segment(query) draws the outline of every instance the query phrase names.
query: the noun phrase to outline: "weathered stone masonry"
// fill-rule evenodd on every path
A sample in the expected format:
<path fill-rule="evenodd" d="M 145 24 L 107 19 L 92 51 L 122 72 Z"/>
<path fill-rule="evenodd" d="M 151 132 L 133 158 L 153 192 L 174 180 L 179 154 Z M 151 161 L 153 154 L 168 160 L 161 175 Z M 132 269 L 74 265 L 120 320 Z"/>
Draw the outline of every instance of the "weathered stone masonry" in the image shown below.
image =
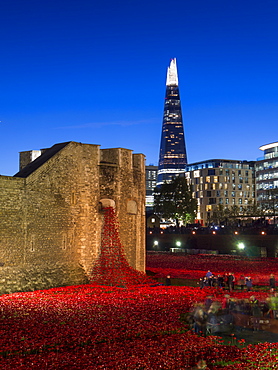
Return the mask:
<path fill-rule="evenodd" d="M 14 177 L 0 176 L 0 293 L 41 289 L 59 286 L 84 283 L 93 264 L 100 251 L 101 234 L 103 218 L 100 211 L 102 199 L 114 200 L 120 226 L 119 233 L 128 260 L 131 266 L 141 271 L 145 271 L 145 161 L 144 154 L 133 154 L 131 150 L 120 148 L 102 149 L 97 145 L 69 142 L 55 145 L 51 148 L 42 150 L 42 155 L 28 164 L 28 152 L 21 153 L 22 161 L 25 165 Z"/>

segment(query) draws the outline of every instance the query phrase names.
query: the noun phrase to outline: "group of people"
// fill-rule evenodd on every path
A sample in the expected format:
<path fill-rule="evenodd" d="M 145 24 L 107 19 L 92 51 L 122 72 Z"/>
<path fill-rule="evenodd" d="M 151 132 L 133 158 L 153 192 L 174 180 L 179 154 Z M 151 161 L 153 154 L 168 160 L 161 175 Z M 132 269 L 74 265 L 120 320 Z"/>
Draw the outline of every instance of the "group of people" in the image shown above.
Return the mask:
<path fill-rule="evenodd" d="M 234 274 L 230 272 L 223 275 L 219 274 L 218 275 L 214 275 L 210 270 L 208 270 L 205 276 L 199 279 L 199 285 L 201 289 L 205 287 L 214 287 L 224 289 L 229 289 L 227 290 L 232 291 L 235 289 L 236 281 Z M 241 290 L 247 289 L 247 291 L 251 291 L 253 286 L 252 277 L 248 276 L 241 275 L 237 282 L 237 284 Z M 275 279 L 273 275 L 274 283 L 273 281 L 274 290 L 275 288 Z"/>
<path fill-rule="evenodd" d="M 260 329 L 260 323 L 270 323 L 270 319 L 278 319 L 278 293 L 275 292 L 270 294 L 264 301 L 259 301 L 253 294 L 249 299 L 245 298 L 244 299 L 232 298 L 226 294 L 222 301 L 214 300 L 212 296 L 207 296 L 204 303 L 196 305 L 192 313 L 191 313 L 189 322 L 192 326 L 193 331 L 197 334 L 201 334 L 205 336 L 209 334 L 213 334 L 226 332 L 226 333 L 235 329 L 241 330 L 241 327 L 250 327 L 255 331 Z"/>

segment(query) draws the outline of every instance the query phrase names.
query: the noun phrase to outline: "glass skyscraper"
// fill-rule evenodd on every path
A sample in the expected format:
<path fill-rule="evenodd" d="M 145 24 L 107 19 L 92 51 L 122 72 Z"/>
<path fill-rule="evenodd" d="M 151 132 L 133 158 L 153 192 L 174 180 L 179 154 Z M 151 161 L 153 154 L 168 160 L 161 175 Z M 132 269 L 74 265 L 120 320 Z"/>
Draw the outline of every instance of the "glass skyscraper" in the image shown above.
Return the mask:
<path fill-rule="evenodd" d="M 178 83 L 178 79 L 176 59 L 172 59 L 167 71 L 166 88 L 166 92 L 164 108 L 163 123 L 160 148 L 157 182 L 157 186 L 159 186 L 164 182 L 170 181 L 172 177 L 184 172 L 187 164 L 187 158 L 185 144 L 184 131 L 182 117 L 180 97 Z"/>

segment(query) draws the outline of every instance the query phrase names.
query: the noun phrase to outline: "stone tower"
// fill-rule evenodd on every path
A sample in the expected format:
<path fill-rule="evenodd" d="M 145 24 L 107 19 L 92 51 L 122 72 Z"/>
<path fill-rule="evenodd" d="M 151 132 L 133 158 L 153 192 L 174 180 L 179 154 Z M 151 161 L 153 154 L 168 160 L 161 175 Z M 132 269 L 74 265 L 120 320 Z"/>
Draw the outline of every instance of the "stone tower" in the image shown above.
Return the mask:
<path fill-rule="evenodd" d="M 2 281 L 0 292 L 24 291 L 66 285 L 79 284 L 86 281 L 89 272 L 99 254 L 103 217 L 101 210 L 105 203 L 114 203 L 120 225 L 119 233 L 127 260 L 131 266 L 140 271 L 145 271 L 145 158 L 143 154 L 133 154 L 131 150 L 120 148 L 102 149 L 97 145 L 68 142 L 54 145 L 50 148 L 41 150 L 42 154 L 32 161 L 30 152 L 21 152 L 22 169 L 12 177 L 0 176 L 0 252 L 0 277 Z"/>

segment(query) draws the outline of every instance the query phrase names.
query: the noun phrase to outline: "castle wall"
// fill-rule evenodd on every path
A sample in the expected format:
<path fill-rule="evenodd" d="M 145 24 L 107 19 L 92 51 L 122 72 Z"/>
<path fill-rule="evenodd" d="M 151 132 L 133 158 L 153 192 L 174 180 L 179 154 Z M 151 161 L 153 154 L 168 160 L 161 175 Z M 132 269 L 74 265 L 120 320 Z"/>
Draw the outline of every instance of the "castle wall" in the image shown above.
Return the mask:
<path fill-rule="evenodd" d="M 120 226 L 119 234 L 129 263 L 138 270 L 145 271 L 145 250 L 144 193 L 145 185 L 144 156 L 140 154 L 132 154 L 132 150 L 122 149 L 109 149 L 101 150 L 98 145 L 84 144 L 71 142 L 25 178 L 15 177 L 0 177 L 0 251 L 2 257 L 0 271 L 0 292 L 7 292 L 40 289 L 56 286 L 84 283 L 100 251 L 102 223 L 103 219 L 100 209 L 100 199 L 105 198 L 114 199 Z"/>

